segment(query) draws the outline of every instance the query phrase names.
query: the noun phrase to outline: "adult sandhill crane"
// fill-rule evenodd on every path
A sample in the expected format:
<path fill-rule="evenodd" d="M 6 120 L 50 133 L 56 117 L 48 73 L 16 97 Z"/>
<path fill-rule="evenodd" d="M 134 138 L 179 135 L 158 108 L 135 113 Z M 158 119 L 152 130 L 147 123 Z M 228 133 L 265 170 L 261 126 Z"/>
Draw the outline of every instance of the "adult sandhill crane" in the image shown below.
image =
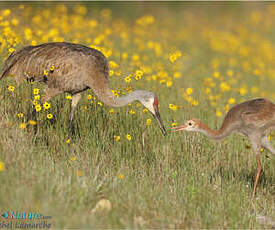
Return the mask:
<path fill-rule="evenodd" d="M 44 91 L 45 94 L 42 100 L 44 102 L 57 95 L 64 92 L 69 92 L 72 96 L 72 107 L 70 117 L 70 125 L 71 129 L 75 109 L 81 97 L 81 93 L 89 88 L 96 94 L 99 100 L 109 106 L 118 107 L 124 106 L 136 100 L 140 101 L 153 115 L 157 121 L 164 136 L 166 131 L 163 125 L 158 108 L 158 100 L 155 94 L 149 91 L 141 90 L 134 91 L 125 96 L 117 98 L 112 93 L 109 86 L 109 68 L 107 59 L 101 52 L 83 45 L 63 42 L 54 42 L 52 43 L 47 43 L 36 46 L 27 46 L 11 54 L 5 62 L 3 68 L 0 78 L 8 76 L 13 76 L 17 84 L 20 84 L 24 79 L 44 82 L 47 86 Z M 43 75 L 46 70 L 49 76 Z"/>
<path fill-rule="evenodd" d="M 257 165 L 257 169 L 254 180 L 254 185 L 252 198 L 254 198 L 256 191 L 260 174 L 261 174 L 262 168 L 260 160 L 260 151 L 261 147 L 263 147 L 275 155 L 275 150 L 269 141 L 267 136 L 270 131 L 275 129 L 275 104 L 270 101 L 266 99 L 254 99 L 242 103 L 235 106 L 230 109 L 226 115 L 222 124 L 221 128 L 217 130 L 213 130 L 201 121 L 197 119 L 191 119 L 181 126 L 170 128 L 176 131 L 193 131 L 200 132 L 204 134 L 210 138 L 218 140 L 222 139 L 226 137 L 235 131 L 245 135 L 250 139 L 253 149 L 256 155 Z"/>

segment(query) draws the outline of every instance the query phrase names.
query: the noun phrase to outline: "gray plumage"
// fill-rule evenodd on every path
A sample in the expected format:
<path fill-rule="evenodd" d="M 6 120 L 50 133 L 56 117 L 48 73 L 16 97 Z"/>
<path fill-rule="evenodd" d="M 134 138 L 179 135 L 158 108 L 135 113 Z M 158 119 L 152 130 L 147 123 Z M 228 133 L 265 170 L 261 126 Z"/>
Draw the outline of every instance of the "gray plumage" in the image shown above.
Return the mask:
<path fill-rule="evenodd" d="M 138 100 L 151 111 L 158 121 L 161 129 L 164 134 L 166 133 L 158 112 L 158 107 L 148 104 L 148 98 L 154 98 L 157 103 L 157 98 L 152 92 L 141 90 L 135 91 L 125 96 L 118 98 L 114 96 L 110 89 L 109 76 L 109 67 L 107 59 L 100 51 L 87 47 L 83 45 L 63 42 L 55 42 L 51 43 L 47 43 L 36 46 L 27 46 L 11 54 L 5 62 L 1 73 L 0 78 L 12 76 L 19 85 L 25 79 L 31 79 L 40 82 L 44 82 L 47 86 L 44 91 L 45 93 L 42 102 L 50 100 L 50 98 L 64 92 L 72 94 L 72 110 L 70 118 L 70 124 L 72 122 L 74 110 L 78 102 L 81 97 L 81 93 L 89 88 L 97 95 L 98 99 L 107 105 L 117 107 L 123 106 L 135 100 Z M 48 71 L 48 77 L 43 77 L 44 70 Z M 54 71 L 49 71 L 52 66 L 54 66 Z"/>
<path fill-rule="evenodd" d="M 200 132 L 204 134 L 210 138 L 218 140 L 222 139 L 228 136 L 234 132 L 238 132 L 248 137 L 252 144 L 252 148 L 256 154 L 257 166 L 257 170 L 255 176 L 253 192 L 253 198 L 255 195 L 257 186 L 262 168 L 260 160 L 260 151 L 261 147 L 266 149 L 275 155 L 275 150 L 269 141 L 267 136 L 270 131 L 275 130 L 275 104 L 269 100 L 264 98 L 259 98 L 246 101 L 235 106 L 229 110 L 225 117 L 221 128 L 217 130 L 213 130 L 201 121 L 198 119 L 194 118 L 186 122 L 184 125 L 172 128 L 175 131 L 193 131 Z"/>

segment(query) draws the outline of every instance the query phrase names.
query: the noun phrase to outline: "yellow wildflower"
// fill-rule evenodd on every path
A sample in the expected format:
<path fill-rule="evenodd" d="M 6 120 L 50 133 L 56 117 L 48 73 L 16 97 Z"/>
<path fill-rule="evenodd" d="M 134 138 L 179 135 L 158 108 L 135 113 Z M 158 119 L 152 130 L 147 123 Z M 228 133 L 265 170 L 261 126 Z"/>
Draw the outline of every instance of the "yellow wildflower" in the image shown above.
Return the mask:
<path fill-rule="evenodd" d="M 196 106 L 200 103 L 196 100 L 192 100 L 191 104 L 194 106 Z"/>
<path fill-rule="evenodd" d="M 0 162 L 0 171 L 4 171 L 5 169 L 5 165 L 1 160 Z"/>
<path fill-rule="evenodd" d="M 124 81 L 127 83 L 131 82 L 131 75 L 128 75 L 128 76 L 124 78 Z"/>
<path fill-rule="evenodd" d="M 43 76 L 48 76 L 48 73 L 45 69 L 43 72 Z"/>
<path fill-rule="evenodd" d="M 68 144 L 70 144 L 71 140 L 69 139 L 68 138 L 65 142 Z"/>
<path fill-rule="evenodd" d="M 265 150 L 262 148 L 261 147 L 260 152 L 263 152 Z"/>
<path fill-rule="evenodd" d="M 232 70 L 228 70 L 227 73 L 228 76 L 231 77 L 233 76 L 233 71 Z"/>
<path fill-rule="evenodd" d="M 19 126 L 20 129 L 25 129 L 26 128 L 26 124 L 24 123 L 20 123 Z"/>
<path fill-rule="evenodd" d="M 144 112 L 142 113 L 147 113 L 148 112 L 148 108 L 147 110 L 146 108 L 142 110 Z"/>
<path fill-rule="evenodd" d="M 50 68 L 50 72 L 54 72 L 55 66 L 51 66 Z"/>
<path fill-rule="evenodd" d="M 40 100 L 40 95 L 35 95 L 34 98 L 34 100 L 37 100 L 35 101 Z"/>
<path fill-rule="evenodd" d="M 190 104 L 192 100 L 192 97 L 187 95 L 188 94 L 184 94 L 184 96 L 185 100 L 189 102 Z"/>
<path fill-rule="evenodd" d="M 95 20 L 89 20 L 89 26 L 94 27 L 96 27 L 98 24 L 99 23 Z"/>
<path fill-rule="evenodd" d="M 141 75 L 135 75 L 134 79 L 135 77 L 135 80 L 140 80 L 141 79 Z"/>
<path fill-rule="evenodd" d="M 135 75 L 141 75 L 142 76 L 143 75 L 143 71 L 141 70 L 136 70 L 135 73 Z"/>
<path fill-rule="evenodd" d="M 75 161 L 76 159 L 76 157 L 74 156 L 70 158 L 71 161 Z"/>
<path fill-rule="evenodd" d="M 151 123 L 151 119 L 147 119 L 146 124 L 148 127 Z"/>
<path fill-rule="evenodd" d="M 224 106 L 224 110 L 227 111 L 229 110 L 230 106 L 228 104 Z"/>
<path fill-rule="evenodd" d="M 247 91 L 245 87 L 241 87 L 239 91 L 240 95 L 245 95 Z"/>
<path fill-rule="evenodd" d="M 177 106 L 173 104 L 169 104 L 169 109 L 174 110 L 172 111 L 176 111 L 177 110 Z"/>
<path fill-rule="evenodd" d="M 66 98 L 68 100 L 72 100 L 72 96 L 71 95 L 67 95 Z"/>
<path fill-rule="evenodd" d="M 121 138 L 119 138 L 121 137 L 116 135 L 115 134 L 114 139 L 116 142 L 120 141 Z"/>
<path fill-rule="evenodd" d="M 47 119 L 52 119 L 53 117 L 54 116 L 50 113 L 48 114 L 47 115 Z"/>
<path fill-rule="evenodd" d="M 37 122 L 33 120 L 29 120 L 28 124 L 29 123 L 31 125 L 36 125 L 37 123 Z"/>
<path fill-rule="evenodd" d="M 119 70 L 115 72 L 116 77 L 117 76 L 121 76 L 121 70 L 120 72 Z"/>
<path fill-rule="evenodd" d="M 42 107 L 41 109 L 41 105 L 37 104 L 35 106 L 36 113 L 37 112 L 41 111 Z"/>
<path fill-rule="evenodd" d="M 134 110 L 130 110 L 129 113 L 130 114 L 132 115 L 136 113 L 135 112 Z"/>
<path fill-rule="evenodd" d="M 39 94 L 40 90 L 38 88 L 34 88 L 33 91 L 34 96 L 35 95 Z"/>
<path fill-rule="evenodd" d="M 17 114 L 18 118 L 23 118 L 24 116 L 24 114 L 20 112 L 20 113 Z"/>
<path fill-rule="evenodd" d="M 173 82 L 169 80 L 166 82 L 166 85 L 168 88 L 172 86 Z"/>
<path fill-rule="evenodd" d="M 191 88 L 187 88 L 186 90 L 186 94 L 189 95 L 191 95 L 193 93 L 193 89 Z"/>
<path fill-rule="evenodd" d="M 228 101 L 229 104 L 234 104 L 236 102 L 235 98 L 230 98 Z"/>
<path fill-rule="evenodd" d="M 43 105 L 44 109 L 46 110 L 50 108 L 51 106 L 51 104 L 47 102 L 46 101 Z"/>
<path fill-rule="evenodd" d="M 181 58 L 181 54 L 182 55 L 180 51 L 176 51 L 175 53 L 170 54 L 169 59 L 171 63 L 174 63 L 180 56 Z"/>
<path fill-rule="evenodd" d="M 9 87 L 8 85 L 8 90 L 11 92 L 13 92 L 15 88 L 15 87 L 10 85 Z"/>
<path fill-rule="evenodd" d="M 118 176 L 118 178 L 122 180 L 123 178 L 124 180 L 124 175 L 120 173 Z"/>
<path fill-rule="evenodd" d="M 179 72 L 175 72 L 173 75 L 174 78 L 180 78 L 181 77 L 181 73 Z"/>
<path fill-rule="evenodd" d="M 224 92 L 232 90 L 231 89 L 230 85 L 229 84 L 225 82 L 221 82 L 220 87 L 221 91 Z"/>
<path fill-rule="evenodd" d="M 101 106 L 103 105 L 102 102 L 97 102 L 98 105 Z"/>
<path fill-rule="evenodd" d="M 215 78 L 219 78 L 220 74 L 220 73 L 216 71 L 216 73 L 215 71 L 213 75 L 214 77 Z"/>
<path fill-rule="evenodd" d="M 3 9 L 2 16 L 5 17 L 6 17 L 10 15 L 11 11 L 10 9 L 5 9 L 4 11 Z"/>
<path fill-rule="evenodd" d="M 131 141 L 132 138 L 130 134 L 127 134 L 126 137 L 127 140 L 130 141 Z"/>
<path fill-rule="evenodd" d="M 124 52 L 122 54 L 122 59 L 124 59 L 124 60 L 128 58 L 128 53 Z"/>
<path fill-rule="evenodd" d="M 110 68 L 115 69 L 119 67 L 119 65 L 115 62 L 114 61 L 110 61 L 109 64 Z"/>
<path fill-rule="evenodd" d="M 119 97 L 119 92 L 118 94 L 117 90 L 112 90 L 112 92 L 115 97 Z"/>
<path fill-rule="evenodd" d="M 205 88 L 205 92 L 206 94 L 210 94 L 211 93 L 211 89 L 209 88 Z"/>
<path fill-rule="evenodd" d="M 110 77 L 113 76 L 114 72 L 115 71 L 111 70 L 109 72 Z"/>
<path fill-rule="evenodd" d="M 166 81 L 167 80 L 163 79 L 159 81 L 160 84 L 164 84 Z"/>
<path fill-rule="evenodd" d="M 114 112 L 115 114 L 114 109 L 110 109 L 109 112 L 110 114 L 114 114 Z"/>
<path fill-rule="evenodd" d="M 173 126 L 171 127 L 176 127 L 178 124 L 175 122 L 174 121 L 171 125 Z"/>
<path fill-rule="evenodd" d="M 216 111 L 216 116 L 218 117 L 222 116 L 222 112 L 218 109 Z"/>
<path fill-rule="evenodd" d="M 139 55 L 135 54 L 132 56 L 132 60 L 134 61 L 138 61 L 140 59 Z"/>
<path fill-rule="evenodd" d="M 12 47 L 11 47 L 7 50 L 11 53 L 12 53 L 16 50 Z"/>
<path fill-rule="evenodd" d="M 37 45 L 37 41 L 33 40 L 31 42 L 32 47 L 33 46 Z"/>
<path fill-rule="evenodd" d="M 11 24 L 14 26 L 17 26 L 19 22 L 16 18 L 14 18 L 11 20 Z"/>

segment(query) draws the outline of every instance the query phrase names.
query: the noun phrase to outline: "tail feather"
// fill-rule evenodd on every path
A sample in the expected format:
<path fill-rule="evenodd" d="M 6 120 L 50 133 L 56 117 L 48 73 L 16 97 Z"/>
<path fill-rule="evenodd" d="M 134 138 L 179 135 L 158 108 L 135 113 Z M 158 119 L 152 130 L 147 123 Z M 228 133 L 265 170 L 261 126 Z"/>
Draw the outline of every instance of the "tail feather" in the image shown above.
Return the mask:
<path fill-rule="evenodd" d="M 5 62 L 2 69 L 0 76 L 0 79 L 4 78 L 8 73 L 12 67 L 18 60 L 18 58 L 16 52 L 13 52 L 8 58 Z"/>
<path fill-rule="evenodd" d="M 33 46 L 26 46 L 28 47 L 24 47 L 10 54 L 10 55 L 6 60 L 4 63 L 0 76 L 0 80 L 1 79 L 7 76 L 9 73 L 12 67 L 18 62 L 20 58 L 25 56 L 28 52 L 34 48 Z"/>

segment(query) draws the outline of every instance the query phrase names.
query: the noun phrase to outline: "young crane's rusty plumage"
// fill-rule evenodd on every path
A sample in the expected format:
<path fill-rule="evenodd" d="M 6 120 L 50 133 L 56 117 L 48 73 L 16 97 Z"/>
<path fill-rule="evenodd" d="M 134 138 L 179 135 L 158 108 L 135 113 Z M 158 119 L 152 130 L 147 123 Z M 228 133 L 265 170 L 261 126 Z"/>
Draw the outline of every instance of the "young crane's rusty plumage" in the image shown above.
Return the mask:
<path fill-rule="evenodd" d="M 270 101 L 266 99 L 254 99 L 242 103 L 235 106 L 229 110 L 225 117 L 222 125 L 220 129 L 216 130 L 212 130 L 204 123 L 197 119 L 191 119 L 181 126 L 170 128 L 176 131 L 194 131 L 201 132 L 210 138 L 218 140 L 226 137 L 235 131 L 243 134 L 249 138 L 251 142 L 254 151 L 256 155 L 257 165 L 257 169 L 254 180 L 254 185 L 252 197 L 254 198 L 259 179 L 262 169 L 260 158 L 260 151 L 261 147 L 266 149 L 275 155 L 275 150 L 266 136 L 273 130 L 275 130 L 275 104 Z"/>
<path fill-rule="evenodd" d="M 21 83 L 25 79 L 30 79 L 36 81 L 43 82 L 48 86 L 44 89 L 45 94 L 42 100 L 44 102 L 61 93 L 66 92 L 72 94 L 72 109 L 70 117 L 70 125 L 72 125 L 74 111 L 81 97 L 81 93 L 89 88 L 97 95 L 98 99 L 107 105 L 117 107 L 123 106 L 133 101 L 138 100 L 150 111 L 157 120 L 163 134 L 166 134 L 158 109 L 158 100 L 153 92 L 142 90 L 137 90 L 125 96 L 118 98 L 114 96 L 110 89 L 109 78 L 109 68 L 107 59 L 101 52 L 83 45 L 63 42 L 55 42 L 51 43 L 47 43 L 36 46 L 27 46 L 11 54 L 4 64 L 0 77 L 13 76 L 17 83 Z M 44 70 L 48 71 L 48 76 L 44 78 L 43 74 Z M 55 66 L 54 71 L 49 71 L 52 66 Z"/>

